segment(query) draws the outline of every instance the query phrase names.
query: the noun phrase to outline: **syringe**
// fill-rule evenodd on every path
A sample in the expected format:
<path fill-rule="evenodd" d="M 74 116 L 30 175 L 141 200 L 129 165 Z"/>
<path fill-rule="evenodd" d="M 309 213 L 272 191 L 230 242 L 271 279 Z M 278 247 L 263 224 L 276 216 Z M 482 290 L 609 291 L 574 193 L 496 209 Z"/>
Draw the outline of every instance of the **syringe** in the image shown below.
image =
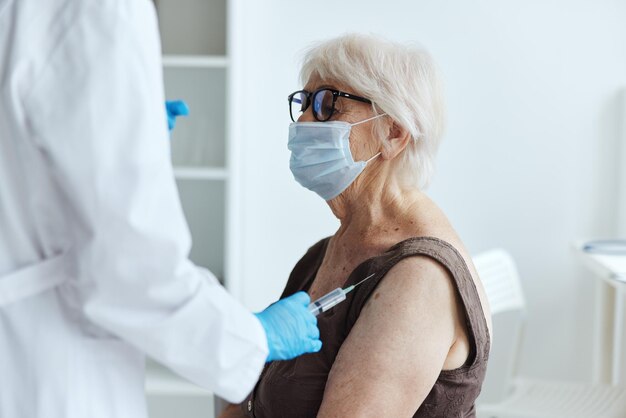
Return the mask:
<path fill-rule="evenodd" d="M 311 313 L 316 316 L 322 313 L 327 311 L 333 307 L 346 300 L 346 295 L 359 285 L 375 275 L 376 273 L 370 275 L 356 284 L 348 287 L 344 289 L 338 288 L 326 294 L 310 304 L 308 308 Z"/>

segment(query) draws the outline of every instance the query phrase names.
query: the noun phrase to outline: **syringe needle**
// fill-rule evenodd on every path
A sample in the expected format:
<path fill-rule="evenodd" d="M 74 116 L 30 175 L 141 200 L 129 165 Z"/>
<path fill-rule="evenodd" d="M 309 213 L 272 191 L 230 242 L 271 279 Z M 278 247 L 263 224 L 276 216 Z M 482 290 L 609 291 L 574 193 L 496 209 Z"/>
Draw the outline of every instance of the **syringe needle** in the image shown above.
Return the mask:
<path fill-rule="evenodd" d="M 373 273 L 362 280 L 356 284 L 349 287 L 344 290 L 345 294 L 346 294 L 353 290 L 358 286 L 372 277 L 376 275 L 376 273 Z"/>

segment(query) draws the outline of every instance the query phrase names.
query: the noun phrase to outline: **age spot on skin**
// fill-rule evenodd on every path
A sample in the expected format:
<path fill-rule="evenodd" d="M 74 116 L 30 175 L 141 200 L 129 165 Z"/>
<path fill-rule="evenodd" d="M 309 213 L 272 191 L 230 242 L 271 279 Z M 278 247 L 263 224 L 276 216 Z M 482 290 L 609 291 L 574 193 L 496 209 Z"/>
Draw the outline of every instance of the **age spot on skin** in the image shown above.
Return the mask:
<path fill-rule="evenodd" d="M 378 292 L 376 294 L 375 292 L 374 299 L 378 299 L 378 298 L 380 295 Z"/>

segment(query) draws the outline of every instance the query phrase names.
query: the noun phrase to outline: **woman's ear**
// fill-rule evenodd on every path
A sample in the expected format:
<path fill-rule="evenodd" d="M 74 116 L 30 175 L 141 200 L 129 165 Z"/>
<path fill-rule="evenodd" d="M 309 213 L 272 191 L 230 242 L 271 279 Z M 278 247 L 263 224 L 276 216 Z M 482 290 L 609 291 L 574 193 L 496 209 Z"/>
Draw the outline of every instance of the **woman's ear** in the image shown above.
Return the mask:
<path fill-rule="evenodd" d="M 390 124 L 387 137 L 381 151 L 382 158 L 386 160 L 390 160 L 398 156 L 407 146 L 411 140 L 411 135 L 408 130 L 404 128 L 396 122 L 392 120 Z"/>

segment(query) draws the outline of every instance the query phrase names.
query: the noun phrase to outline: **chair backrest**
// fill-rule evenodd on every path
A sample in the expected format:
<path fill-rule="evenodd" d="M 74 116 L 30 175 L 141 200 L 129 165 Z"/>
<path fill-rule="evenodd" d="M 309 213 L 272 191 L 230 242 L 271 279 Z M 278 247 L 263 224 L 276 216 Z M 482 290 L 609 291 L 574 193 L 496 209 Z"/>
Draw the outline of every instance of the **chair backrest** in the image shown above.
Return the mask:
<path fill-rule="evenodd" d="M 506 311 L 525 310 L 525 301 L 518 272 L 514 261 L 511 255 L 506 251 L 502 249 L 493 249 L 474 256 L 473 261 L 485 289 L 490 305 L 492 316 Z"/>
<path fill-rule="evenodd" d="M 505 399 L 516 371 L 524 324 L 526 305 L 518 272 L 514 261 L 509 253 L 501 249 L 495 249 L 476 255 L 473 259 L 474 264 L 485 289 L 491 310 L 493 325 L 493 336 L 488 369 L 480 398 L 477 402 L 496 402 Z"/>

